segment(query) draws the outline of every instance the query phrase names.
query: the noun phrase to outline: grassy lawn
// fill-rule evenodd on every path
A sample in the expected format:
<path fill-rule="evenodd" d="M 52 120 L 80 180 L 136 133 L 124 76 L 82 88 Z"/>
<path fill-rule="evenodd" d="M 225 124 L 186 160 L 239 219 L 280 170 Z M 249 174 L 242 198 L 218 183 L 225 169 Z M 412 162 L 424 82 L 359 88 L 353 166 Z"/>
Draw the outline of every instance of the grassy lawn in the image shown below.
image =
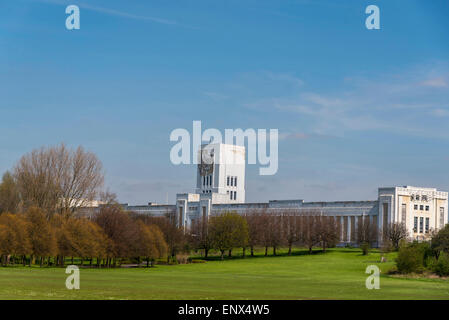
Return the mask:
<path fill-rule="evenodd" d="M 389 262 L 379 263 L 381 254 L 374 252 L 367 256 L 362 256 L 360 251 L 355 249 L 332 249 L 325 254 L 304 255 L 300 252 L 293 256 L 260 257 L 171 266 L 159 265 L 154 268 L 81 269 L 81 290 L 66 290 L 65 285 L 66 274 L 63 268 L 15 267 L 0 268 L 0 299 L 449 299 L 449 284 L 448 280 L 428 279 L 394 278 L 385 274 L 387 270 L 393 266 L 394 255 L 388 256 Z M 366 290 L 365 285 L 366 276 L 365 269 L 370 264 L 377 264 L 383 272 L 380 283 L 381 290 Z"/>

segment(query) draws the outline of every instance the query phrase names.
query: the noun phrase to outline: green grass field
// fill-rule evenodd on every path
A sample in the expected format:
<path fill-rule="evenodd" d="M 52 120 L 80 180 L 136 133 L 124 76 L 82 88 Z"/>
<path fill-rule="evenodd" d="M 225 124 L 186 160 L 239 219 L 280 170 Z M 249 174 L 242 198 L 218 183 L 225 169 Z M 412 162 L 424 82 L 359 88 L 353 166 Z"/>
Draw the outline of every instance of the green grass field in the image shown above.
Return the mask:
<path fill-rule="evenodd" d="M 449 281 L 441 279 L 396 278 L 385 274 L 394 264 L 394 255 L 389 255 L 389 262 L 380 264 L 380 254 L 375 252 L 363 257 L 358 249 L 332 249 L 325 254 L 266 257 L 258 257 L 182 265 L 160 265 L 150 268 L 81 269 L 81 290 L 66 290 L 65 281 L 67 276 L 63 268 L 15 267 L 0 268 L 0 299 L 449 299 Z M 379 290 L 368 290 L 365 286 L 366 277 L 365 268 L 373 263 L 381 267 L 382 273 Z"/>

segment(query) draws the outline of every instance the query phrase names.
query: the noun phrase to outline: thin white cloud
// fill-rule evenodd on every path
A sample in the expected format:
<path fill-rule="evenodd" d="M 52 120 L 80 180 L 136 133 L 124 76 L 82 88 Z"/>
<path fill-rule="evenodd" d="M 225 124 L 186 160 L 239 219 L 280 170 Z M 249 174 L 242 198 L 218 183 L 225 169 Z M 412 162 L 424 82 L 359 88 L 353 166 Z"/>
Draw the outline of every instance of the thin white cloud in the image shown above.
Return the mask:
<path fill-rule="evenodd" d="M 444 88 L 449 87 L 448 81 L 442 77 L 437 77 L 439 78 L 428 79 L 422 82 L 421 83 L 422 86 L 424 86 L 436 88 Z"/>
<path fill-rule="evenodd" d="M 190 28 L 196 28 L 181 24 L 174 20 L 157 17 L 152 16 L 138 15 L 123 11 L 119 10 L 112 9 L 104 7 L 91 5 L 89 4 L 76 1 L 73 3 L 75 1 L 55 0 L 35 0 L 33 1 L 44 3 L 64 6 L 72 4 L 79 6 L 80 8 L 112 16 L 120 17 L 129 19 L 145 21 L 151 22 L 168 25 L 173 25 Z"/>
<path fill-rule="evenodd" d="M 433 115 L 437 117 L 449 117 L 449 110 L 438 108 L 431 111 L 432 116 Z"/>

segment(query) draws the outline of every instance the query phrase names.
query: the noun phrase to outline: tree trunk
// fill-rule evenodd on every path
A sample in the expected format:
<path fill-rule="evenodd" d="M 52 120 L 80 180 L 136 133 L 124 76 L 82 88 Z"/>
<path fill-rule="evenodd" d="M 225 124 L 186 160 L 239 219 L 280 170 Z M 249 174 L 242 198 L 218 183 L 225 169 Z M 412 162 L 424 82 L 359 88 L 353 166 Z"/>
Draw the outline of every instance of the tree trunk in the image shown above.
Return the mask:
<path fill-rule="evenodd" d="M 292 252 L 292 243 L 289 243 L 289 247 L 288 254 L 290 256 Z"/>
<path fill-rule="evenodd" d="M 242 256 L 244 258 L 245 258 L 246 252 L 246 247 L 243 247 Z"/>
<path fill-rule="evenodd" d="M 148 269 L 150 263 L 150 259 L 148 256 L 147 258 L 147 267 Z"/>
<path fill-rule="evenodd" d="M 220 250 L 221 252 L 221 260 L 224 260 L 224 250 Z"/>
<path fill-rule="evenodd" d="M 254 255 L 254 246 L 251 246 L 250 249 L 251 253 L 251 257 L 255 256 Z"/>
<path fill-rule="evenodd" d="M 273 255 L 276 256 L 276 248 L 277 247 L 273 246 Z"/>
<path fill-rule="evenodd" d="M 209 249 L 205 249 L 204 253 L 205 255 L 206 260 L 208 256 Z"/>
<path fill-rule="evenodd" d="M 228 257 L 231 257 L 232 255 L 232 250 L 233 249 L 229 250 Z"/>
<path fill-rule="evenodd" d="M 43 258 L 41 255 L 40 260 L 40 267 L 42 267 L 43 263 Z"/>
<path fill-rule="evenodd" d="M 312 254 L 312 246 L 309 246 L 309 254 Z"/>
<path fill-rule="evenodd" d="M 265 256 L 269 255 L 268 254 L 268 248 L 266 245 L 265 250 Z"/>

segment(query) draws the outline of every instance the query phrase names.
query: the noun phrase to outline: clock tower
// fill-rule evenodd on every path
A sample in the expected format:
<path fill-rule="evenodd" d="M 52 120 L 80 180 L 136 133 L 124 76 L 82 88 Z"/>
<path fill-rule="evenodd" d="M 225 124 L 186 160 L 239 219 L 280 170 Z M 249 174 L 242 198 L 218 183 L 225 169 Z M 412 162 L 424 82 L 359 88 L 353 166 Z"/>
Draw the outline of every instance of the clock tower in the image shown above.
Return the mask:
<path fill-rule="evenodd" d="M 198 152 L 197 180 L 196 189 L 196 193 L 203 195 L 214 194 L 214 202 L 225 203 L 245 203 L 245 147 L 241 146 L 222 144 L 203 144 Z"/>

